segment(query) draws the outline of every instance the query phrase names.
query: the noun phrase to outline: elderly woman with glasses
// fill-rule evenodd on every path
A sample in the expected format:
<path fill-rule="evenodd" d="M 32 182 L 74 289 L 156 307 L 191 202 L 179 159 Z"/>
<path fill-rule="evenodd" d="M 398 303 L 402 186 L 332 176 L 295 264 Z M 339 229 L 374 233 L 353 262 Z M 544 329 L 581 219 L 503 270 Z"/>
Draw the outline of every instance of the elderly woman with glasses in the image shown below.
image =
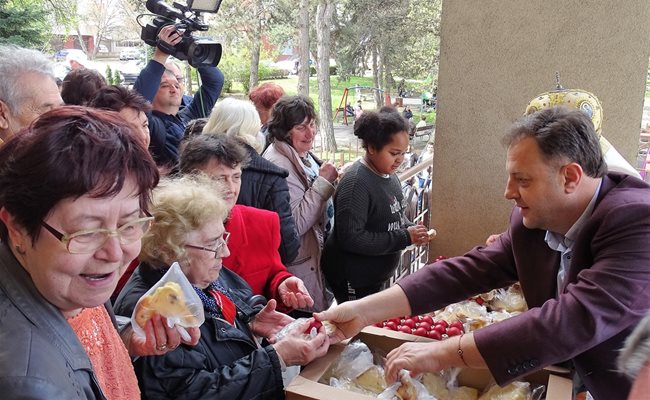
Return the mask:
<path fill-rule="evenodd" d="M 233 272 L 222 266 L 222 259 L 230 255 L 227 243 L 229 235 L 224 226 L 229 210 L 221 186 L 206 176 L 187 175 L 183 177 L 165 181 L 154 191 L 151 213 L 156 220 L 153 226 L 143 239 L 143 247 L 139 257 L 141 262 L 118 297 L 115 307 L 118 314 L 131 315 L 139 298 L 149 290 L 164 274 L 172 263 L 177 261 L 202 302 L 206 318 L 201 327 L 201 339 L 196 347 L 183 345 L 163 356 L 140 357 L 134 364 L 143 396 L 148 399 L 274 399 L 284 398 L 282 372 L 285 366 L 305 364 L 327 352 L 329 341 L 323 328 L 312 340 L 302 334 L 308 325 L 306 321 L 273 344 L 257 342 L 255 336 L 272 339 L 292 318 L 275 310 L 276 300 L 271 299 L 259 313 L 252 303 L 253 293 L 244 280 Z"/>
<path fill-rule="evenodd" d="M 320 161 L 311 151 L 316 134 L 316 114 L 312 100 L 303 96 L 287 96 L 279 99 L 274 106 L 268 126 L 270 145 L 264 153 L 263 157 L 288 171 L 287 183 L 289 187 L 290 204 L 300 242 L 299 252 L 295 260 L 286 265 L 288 270 L 303 281 L 315 304 L 302 310 L 303 315 L 327 309 L 331 303 L 333 296 L 326 288 L 320 265 L 321 252 L 325 238 L 332 228 L 334 212 L 332 198 L 334 191 L 334 183 L 338 177 L 337 169 L 332 163 Z M 293 315 L 301 315 L 299 311 Z"/>
<path fill-rule="evenodd" d="M 0 392 L 3 398 L 56 399 L 131 399 L 139 397 L 139 389 L 129 356 L 165 353 L 167 347 L 180 343 L 180 335 L 157 315 L 145 326 L 146 338 L 137 338 L 128 328 L 119 335 L 108 299 L 125 267 L 140 251 L 140 240 L 152 222 L 146 211 L 152 188 L 158 183 L 158 173 L 152 159 L 129 126 L 116 113 L 79 107 L 61 107 L 43 115 L 27 129 L 7 142 L 0 150 L 0 313 L 0 340 L 3 349 L 0 353 Z M 192 343 L 198 342 L 199 330 L 193 329 Z"/>

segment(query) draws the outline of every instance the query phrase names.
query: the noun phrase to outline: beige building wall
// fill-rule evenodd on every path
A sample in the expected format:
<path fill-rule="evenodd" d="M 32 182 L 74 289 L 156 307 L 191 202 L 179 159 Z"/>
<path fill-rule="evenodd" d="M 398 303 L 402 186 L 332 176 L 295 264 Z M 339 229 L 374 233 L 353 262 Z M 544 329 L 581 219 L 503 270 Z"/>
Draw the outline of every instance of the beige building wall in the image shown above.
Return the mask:
<path fill-rule="evenodd" d="M 483 242 L 489 234 L 504 231 L 513 203 L 503 198 L 506 180 L 505 165 L 505 150 L 499 141 L 512 122 L 522 115 L 528 102 L 539 93 L 555 89 L 555 71 L 559 71 L 564 88 L 579 88 L 592 92 L 601 99 L 604 111 L 603 133 L 628 161 L 635 162 L 639 135 L 650 46 L 650 0 L 625 0 L 617 2 L 566 0 L 529 1 L 515 0 L 444 0 L 442 13 L 436 149 L 434 162 L 431 222 L 438 232 L 438 237 L 432 242 L 431 257 L 458 255 Z"/>

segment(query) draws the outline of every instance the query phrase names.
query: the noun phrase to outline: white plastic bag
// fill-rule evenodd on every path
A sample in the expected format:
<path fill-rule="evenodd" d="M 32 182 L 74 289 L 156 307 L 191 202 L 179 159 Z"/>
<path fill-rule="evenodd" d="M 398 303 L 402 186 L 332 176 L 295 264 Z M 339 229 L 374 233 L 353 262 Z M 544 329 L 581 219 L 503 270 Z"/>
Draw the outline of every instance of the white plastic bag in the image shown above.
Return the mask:
<path fill-rule="evenodd" d="M 184 340 L 189 340 L 190 336 L 183 328 L 198 327 L 204 323 L 205 317 L 202 302 L 190 283 L 182 272 L 178 263 L 174 262 L 162 278 L 139 299 L 134 309 L 131 319 L 133 331 L 141 337 L 145 336 L 143 328 L 154 312 L 166 318 L 169 327 L 176 326 Z"/>

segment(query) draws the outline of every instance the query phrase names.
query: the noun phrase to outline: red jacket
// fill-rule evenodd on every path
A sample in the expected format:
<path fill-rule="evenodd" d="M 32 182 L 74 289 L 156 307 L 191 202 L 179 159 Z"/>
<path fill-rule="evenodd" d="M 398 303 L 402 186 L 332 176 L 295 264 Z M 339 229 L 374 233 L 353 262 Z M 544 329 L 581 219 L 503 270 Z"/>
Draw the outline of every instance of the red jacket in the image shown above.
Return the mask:
<path fill-rule="evenodd" d="M 241 205 L 234 205 L 225 227 L 230 234 L 228 245 L 231 255 L 223 260 L 223 265 L 238 274 L 251 286 L 253 293 L 264 295 L 267 299 L 276 298 L 281 309 L 285 309 L 278 292 L 278 286 L 287 278 L 293 276 L 282 263 L 278 250 L 281 240 L 279 218 L 277 213 L 269 211 Z"/>

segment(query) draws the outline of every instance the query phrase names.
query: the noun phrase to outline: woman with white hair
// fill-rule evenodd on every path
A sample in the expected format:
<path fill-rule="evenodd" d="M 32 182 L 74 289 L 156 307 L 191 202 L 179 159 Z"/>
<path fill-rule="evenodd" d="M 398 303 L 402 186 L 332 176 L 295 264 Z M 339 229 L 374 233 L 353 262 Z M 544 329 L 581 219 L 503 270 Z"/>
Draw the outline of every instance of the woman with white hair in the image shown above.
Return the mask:
<path fill-rule="evenodd" d="M 225 135 L 236 139 L 247 149 L 249 160 L 248 165 L 242 168 L 241 187 L 236 203 L 252 207 L 264 209 L 278 213 L 280 218 L 281 240 L 279 251 L 282 262 L 286 265 L 295 259 L 298 253 L 299 243 L 291 210 L 288 186 L 286 179 L 288 172 L 258 155 L 264 143 L 257 140 L 261 124 L 258 112 L 252 102 L 230 98 L 226 98 L 215 105 L 206 124 L 203 129 L 202 134 L 208 134 Z"/>

